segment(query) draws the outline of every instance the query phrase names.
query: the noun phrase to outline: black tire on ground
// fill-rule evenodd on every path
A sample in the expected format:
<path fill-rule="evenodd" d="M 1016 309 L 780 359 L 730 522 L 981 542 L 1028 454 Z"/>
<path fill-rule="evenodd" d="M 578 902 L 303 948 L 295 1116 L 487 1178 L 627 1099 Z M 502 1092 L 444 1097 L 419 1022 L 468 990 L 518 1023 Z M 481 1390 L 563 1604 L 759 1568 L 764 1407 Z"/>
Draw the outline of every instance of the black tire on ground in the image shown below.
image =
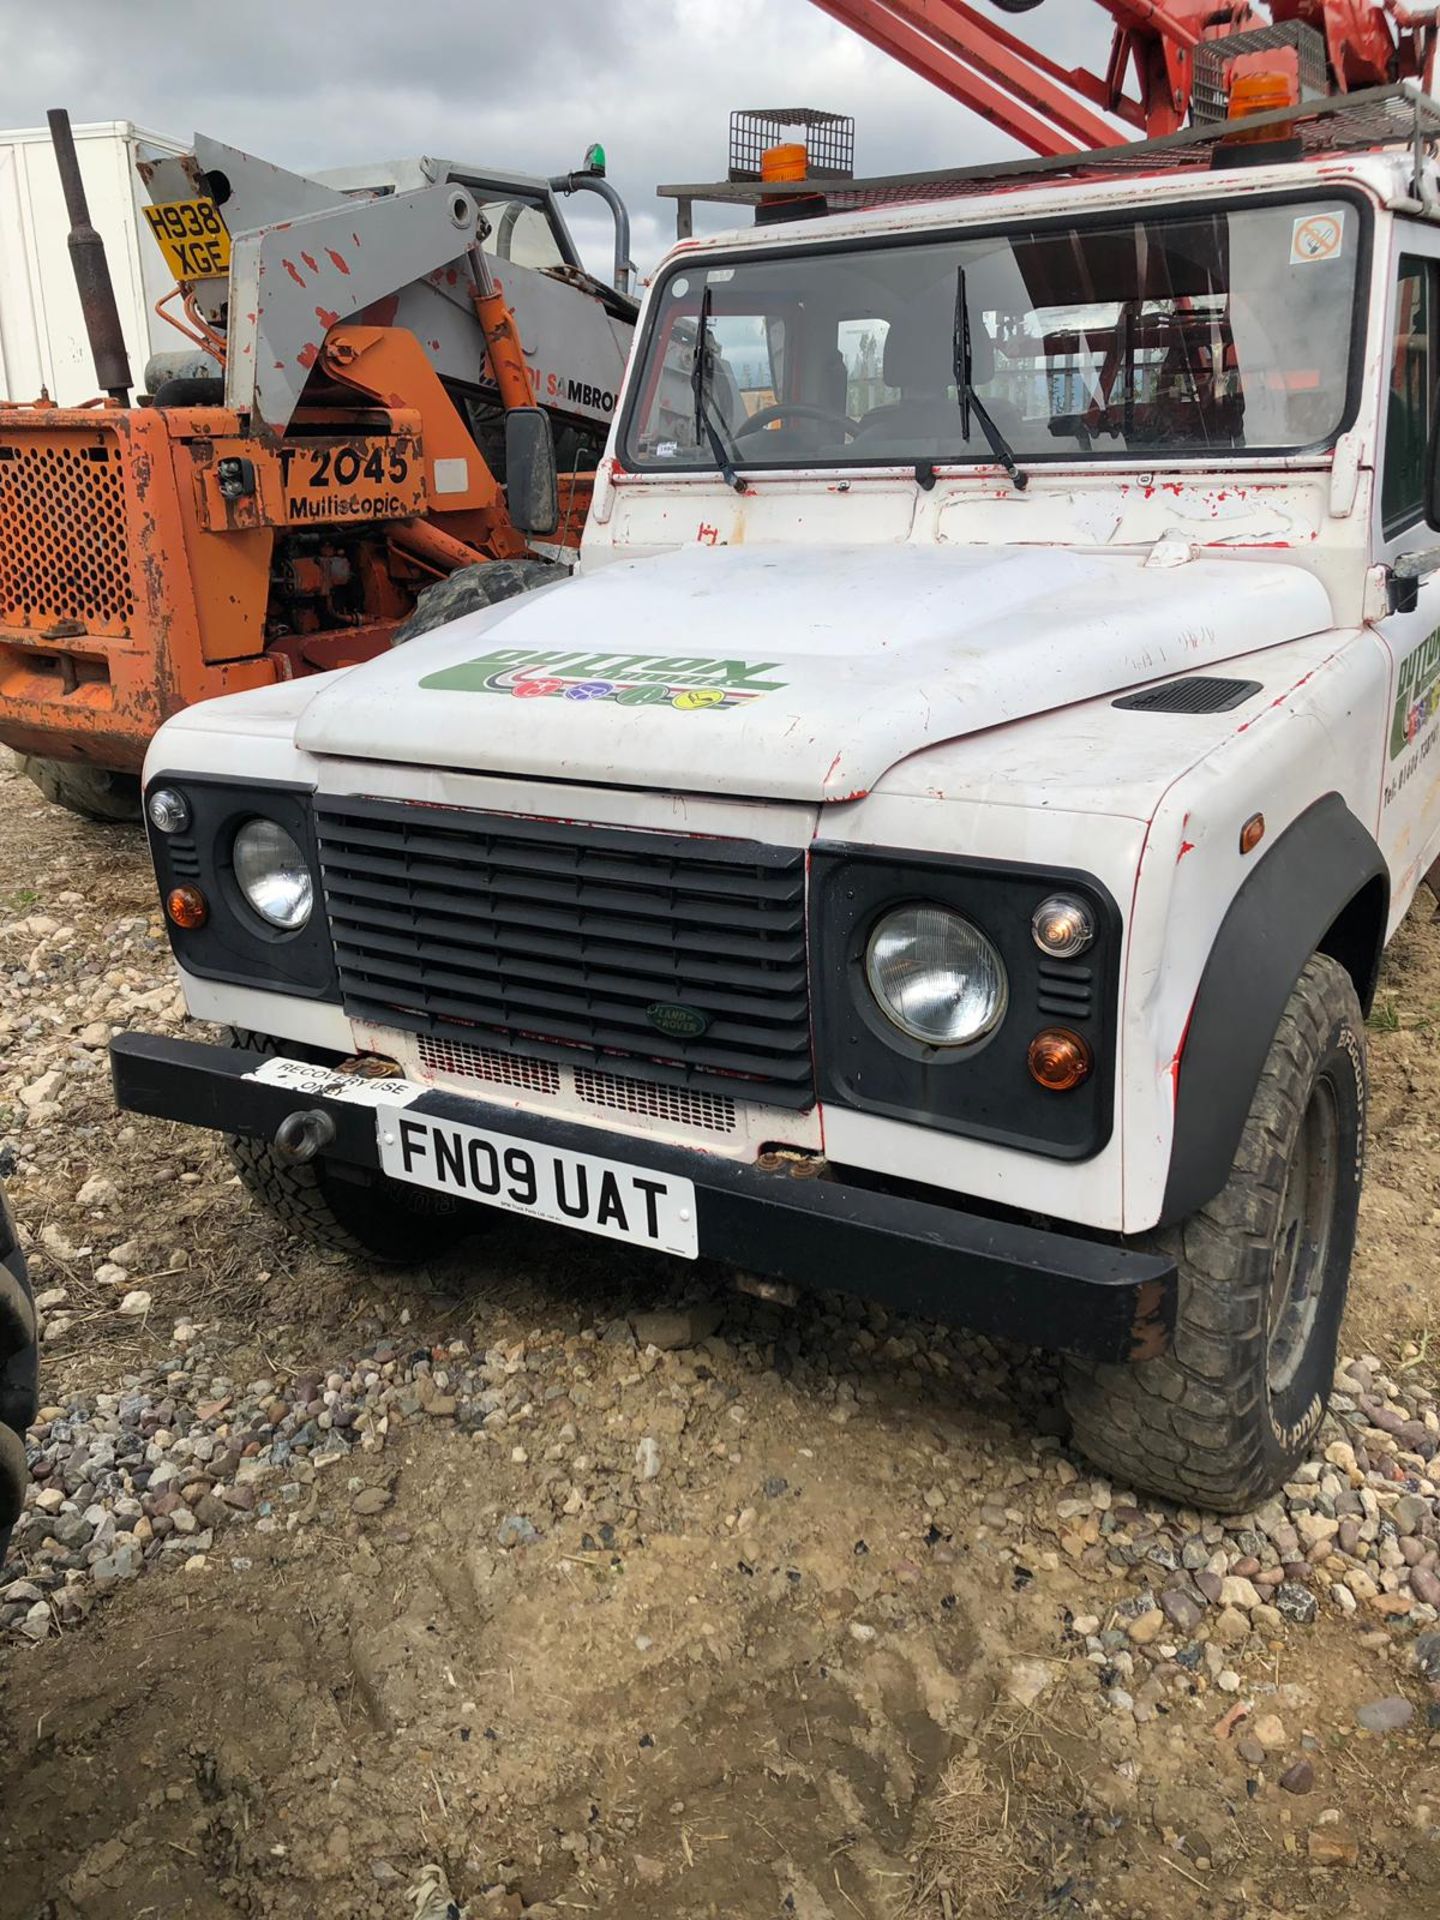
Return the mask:
<path fill-rule="evenodd" d="M 0 1566 L 3 1562 L 11 1528 L 23 1510 L 24 1491 L 30 1477 L 24 1442 L 20 1434 L 8 1426 L 0 1425 Z"/>
<path fill-rule="evenodd" d="M 418 1266 L 442 1254 L 489 1224 L 485 1209 L 395 1180 L 372 1170 L 349 1167 L 321 1156 L 300 1165 L 282 1155 L 269 1140 L 227 1135 L 230 1155 L 247 1190 L 284 1226 L 329 1248 L 391 1266 Z M 283 1043 L 251 1031 L 231 1030 L 231 1045 L 251 1051 L 275 1054 Z M 325 1055 L 286 1041 L 282 1048 L 288 1057 L 324 1061 Z"/>
<path fill-rule="evenodd" d="M 136 775 L 112 771 L 80 763 L 22 755 L 20 767 L 48 800 L 88 820 L 103 823 L 131 824 L 142 818 L 140 781 Z"/>
<path fill-rule="evenodd" d="M 38 1350 L 33 1295 L 23 1264 L 12 1252 L 6 1264 L 0 1264 L 0 1283 L 5 1297 L 0 1315 L 0 1569 L 5 1565 L 12 1526 L 22 1509 L 24 1490 L 30 1478 L 23 1437 L 34 1421 L 38 1405 Z"/>
<path fill-rule="evenodd" d="M 33 1423 L 38 1405 L 38 1345 L 33 1343 L 12 1353 L 0 1363 L 0 1427 L 8 1427 L 23 1435 Z"/>
<path fill-rule="evenodd" d="M 423 590 L 410 616 L 395 629 L 390 642 L 395 647 L 470 613 L 566 578 L 568 570 L 558 563 L 530 557 L 486 562 L 463 568 Z"/>
<path fill-rule="evenodd" d="M 1132 1366 L 1066 1362 L 1066 1399 L 1077 1445 L 1091 1460 L 1125 1484 L 1164 1495 L 1182 1504 L 1233 1513 L 1258 1505 L 1294 1473 L 1321 1423 L 1330 1391 L 1355 1235 L 1364 1153 L 1366 1078 L 1363 1019 L 1351 979 L 1333 958 L 1314 956 L 1292 992 L 1262 1071 L 1229 1182 L 1219 1195 L 1178 1226 L 1157 1231 L 1149 1242 L 1177 1255 L 1180 1277 L 1177 1325 L 1168 1355 Z"/>
<path fill-rule="evenodd" d="M 36 1333 L 35 1309 L 28 1283 L 22 1282 L 5 1264 L 0 1264 L 0 1363 L 9 1354 L 33 1345 Z"/>

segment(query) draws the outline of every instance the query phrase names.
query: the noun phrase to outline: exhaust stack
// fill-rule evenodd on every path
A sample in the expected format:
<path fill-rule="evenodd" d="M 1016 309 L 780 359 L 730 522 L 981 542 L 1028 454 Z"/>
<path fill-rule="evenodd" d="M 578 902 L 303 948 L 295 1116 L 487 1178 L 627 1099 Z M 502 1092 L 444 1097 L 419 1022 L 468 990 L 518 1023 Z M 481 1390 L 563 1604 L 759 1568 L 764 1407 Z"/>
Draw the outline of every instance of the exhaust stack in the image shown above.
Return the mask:
<path fill-rule="evenodd" d="M 103 239 L 92 225 L 67 110 L 49 110 L 47 117 L 70 222 L 68 247 L 98 383 L 115 406 L 129 406 L 132 380 Z"/>

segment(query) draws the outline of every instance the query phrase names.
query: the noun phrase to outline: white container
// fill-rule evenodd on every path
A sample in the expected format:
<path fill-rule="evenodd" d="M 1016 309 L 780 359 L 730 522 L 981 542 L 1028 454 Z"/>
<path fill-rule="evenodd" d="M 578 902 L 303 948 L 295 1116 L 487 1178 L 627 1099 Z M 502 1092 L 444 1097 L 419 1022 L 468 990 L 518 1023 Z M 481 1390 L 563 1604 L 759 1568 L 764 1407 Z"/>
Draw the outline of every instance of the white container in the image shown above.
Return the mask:
<path fill-rule="evenodd" d="M 43 387 L 58 404 L 75 405 L 94 397 L 97 387 L 67 248 L 69 225 L 48 129 L 0 130 L 0 401 L 21 402 L 36 399 Z M 140 211 L 149 199 L 136 171 L 137 158 L 186 152 L 184 144 L 123 121 L 75 125 L 73 132 L 92 223 L 104 238 L 121 324 L 137 390 L 151 351 L 183 348 L 181 336 L 154 312 L 154 303 L 173 287 L 171 276 Z"/>

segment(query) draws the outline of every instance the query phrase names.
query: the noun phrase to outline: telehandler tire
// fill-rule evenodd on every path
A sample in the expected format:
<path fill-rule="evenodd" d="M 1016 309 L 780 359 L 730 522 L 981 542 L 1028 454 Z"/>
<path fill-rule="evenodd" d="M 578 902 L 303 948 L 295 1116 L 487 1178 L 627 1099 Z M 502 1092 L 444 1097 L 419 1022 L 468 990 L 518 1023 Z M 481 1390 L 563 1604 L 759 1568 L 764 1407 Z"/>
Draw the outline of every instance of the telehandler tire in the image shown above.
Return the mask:
<path fill-rule="evenodd" d="M 557 562 L 528 557 L 519 559 L 484 562 L 461 569 L 423 590 L 410 616 L 395 629 L 390 644 L 396 647 L 472 612 L 501 603 L 520 594 L 564 579 L 569 571 Z"/>
<path fill-rule="evenodd" d="M 384 1265 L 416 1267 L 447 1252 L 461 1240 L 484 1230 L 489 1220 L 484 1208 L 396 1180 L 373 1170 L 344 1165 L 320 1155 L 303 1164 L 285 1156 L 270 1140 L 230 1135 L 226 1139 L 231 1158 L 247 1190 L 284 1226 L 323 1246 Z M 230 1044 L 249 1051 L 324 1062 L 325 1056 L 305 1047 L 247 1030 L 230 1030 Z"/>
<path fill-rule="evenodd" d="M 1077 1447 L 1122 1484 L 1164 1495 L 1184 1505 L 1237 1514 L 1256 1506 L 1292 1476 L 1321 1424 L 1331 1388 L 1355 1235 L 1363 1165 L 1367 1085 L 1362 1014 L 1349 974 L 1332 958 L 1317 955 L 1308 962 L 1291 994 L 1263 1068 L 1227 1186 L 1184 1222 L 1147 1237 L 1179 1260 L 1180 1290 L 1173 1344 L 1166 1356 L 1128 1366 L 1067 1360 L 1065 1395 Z"/>
<path fill-rule="evenodd" d="M 82 763 L 22 755 L 19 768 L 35 784 L 47 800 L 89 821 L 111 824 L 132 824 L 142 818 L 140 779 L 136 776 L 95 767 Z"/>

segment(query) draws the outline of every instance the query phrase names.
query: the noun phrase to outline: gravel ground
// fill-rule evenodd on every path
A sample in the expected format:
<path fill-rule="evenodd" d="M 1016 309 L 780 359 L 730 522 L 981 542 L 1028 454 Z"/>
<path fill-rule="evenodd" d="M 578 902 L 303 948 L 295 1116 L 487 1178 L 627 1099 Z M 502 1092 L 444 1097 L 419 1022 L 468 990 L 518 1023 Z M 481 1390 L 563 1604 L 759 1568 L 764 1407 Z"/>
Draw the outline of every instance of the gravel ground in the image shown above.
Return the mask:
<path fill-rule="evenodd" d="M 1440 1079 L 1440 939 L 1428 894 L 1392 950 L 1372 1033 L 1375 1136 L 1345 1358 L 1318 1451 L 1276 1501 L 1229 1522 L 1156 1505 L 1093 1474 L 1069 1448 L 1047 1361 L 823 1295 L 784 1311 L 735 1293 L 725 1277 L 502 1221 L 441 1264 L 403 1277 L 305 1249 L 251 1209 L 214 1141 L 112 1112 L 103 1047 L 114 1027 L 176 1028 L 182 1019 L 139 839 L 57 814 L 0 771 L 0 1145 L 47 1323 L 30 1501 L 0 1580 L 0 1916 L 404 1916 L 614 1913 L 637 1919 L 1025 1916 L 1431 1916 L 1440 1897 L 1440 1377 L 1431 1341 L 1440 1167 L 1431 1096 Z"/>

